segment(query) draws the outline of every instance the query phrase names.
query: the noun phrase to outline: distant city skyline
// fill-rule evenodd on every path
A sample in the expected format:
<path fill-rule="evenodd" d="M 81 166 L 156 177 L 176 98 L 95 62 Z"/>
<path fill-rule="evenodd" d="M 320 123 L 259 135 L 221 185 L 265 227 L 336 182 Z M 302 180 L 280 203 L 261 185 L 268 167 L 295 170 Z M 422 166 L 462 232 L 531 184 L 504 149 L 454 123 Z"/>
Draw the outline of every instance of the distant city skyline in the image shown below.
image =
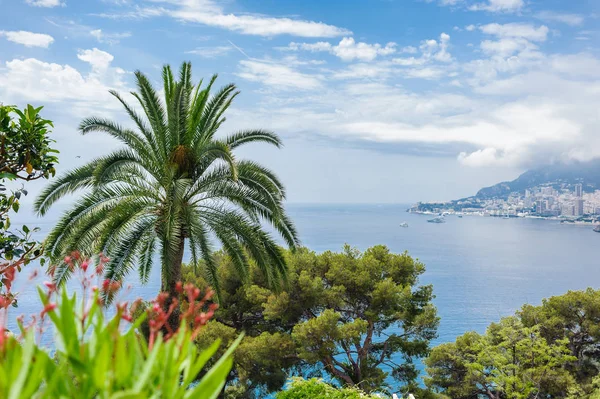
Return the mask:
<path fill-rule="evenodd" d="M 449 211 L 471 214 L 476 214 L 492 216 L 504 216 L 561 218 L 574 220 L 588 217 L 596 222 L 600 221 L 600 189 L 592 192 L 585 192 L 581 183 L 572 185 L 572 190 L 568 184 L 556 189 L 557 182 L 550 182 L 545 185 L 532 187 L 521 192 L 512 192 L 505 198 L 481 198 L 473 197 L 444 203 L 418 202 L 410 211 L 439 213 Z"/>
<path fill-rule="evenodd" d="M 513 0 L 358 0 L 349 2 L 214 0 L 0 0 L 4 18 L 0 33 L 0 102 L 22 106 L 28 103 L 46 106 L 42 116 L 54 120 L 57 146 L 61 150 L 59 172 L 73 168 L 118 146 L 116 142 L 103 136 L 79 136 L 77 126 L 82 118 L 93 115 L 109 116 L 127 124 L 127 117 L 107 91 L 111 88 L 126 94 L 133 88 L 132 72 L 139 68 L 157 84 L 162 64 L 192 60 L 195 80 L 219 72 L 219 85 L 234 81 L 241 90 L 222 132 L 255 127 L 273 130 L 282 136 L 285 146 L 281 151 L 255 146 L 238 156 L 250 156 L 275 169 L 287 187 L 290 203 L 397 203 L 460 198 L 475 194 L 479 188 L 517 177 L 522 171 L 546 161 L 587 160 L 600 155 L 600 137 L 597 133 L 600 92 L 599 1 L 583 0 L 578 2 Z M 43 183 L 35 182 L 30 191 L 35 194 Z"/>

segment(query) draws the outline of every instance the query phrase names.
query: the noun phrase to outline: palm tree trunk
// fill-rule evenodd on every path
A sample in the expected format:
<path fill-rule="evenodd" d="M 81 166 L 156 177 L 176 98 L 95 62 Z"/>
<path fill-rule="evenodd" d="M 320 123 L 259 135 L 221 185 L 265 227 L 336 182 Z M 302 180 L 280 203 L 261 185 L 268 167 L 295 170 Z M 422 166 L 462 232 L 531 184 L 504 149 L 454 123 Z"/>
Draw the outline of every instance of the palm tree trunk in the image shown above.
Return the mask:
<path fill-rule="evenodd" d="M 182 238 L 175 252 L 170 265 L 167 265 L 168 271 L 163 281 L 163 286 L 162 291 L 169 293 L 169 299 L 166 304 L 167 308 L 172 303 L 172 299 L 179 298 L 179 294 L 176 289 L 176 284 L 182 280 L 182 266 L 185 244 L 185 240 Z M 171 314 L 168 320 L 168 323 L 172 331 L 176 331 L 180 324 L 180 310 L 178 305 Z"/>

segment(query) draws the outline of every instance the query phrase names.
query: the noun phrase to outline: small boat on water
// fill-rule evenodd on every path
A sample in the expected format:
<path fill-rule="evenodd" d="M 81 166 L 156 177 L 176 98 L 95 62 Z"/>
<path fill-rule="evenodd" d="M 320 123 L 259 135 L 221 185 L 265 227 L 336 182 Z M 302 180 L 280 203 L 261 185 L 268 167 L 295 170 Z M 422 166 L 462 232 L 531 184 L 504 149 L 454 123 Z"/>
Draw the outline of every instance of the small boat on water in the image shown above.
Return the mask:
<path fill-rule="evenodd" d="M 595 232 L 600 233 L 600 225 L 598 225 L 592 230 Z"/>
<path fill-rule="evenodd" d="M 427 220 L 427 222 L 432 223 L 445 223 L 445 218 L 441 216 L 437 217 L 436 218 Z"/>
<path fill-rule="evenodd" d="M 458 218 L 463 218 L 463 215 L 458 215 Z"/>
<path fill-rule="evenodd" d="M 408 223 L 406 222 L 404 222 L 400 224 L 400 227 L 406 228 L 409 227 Z"/>

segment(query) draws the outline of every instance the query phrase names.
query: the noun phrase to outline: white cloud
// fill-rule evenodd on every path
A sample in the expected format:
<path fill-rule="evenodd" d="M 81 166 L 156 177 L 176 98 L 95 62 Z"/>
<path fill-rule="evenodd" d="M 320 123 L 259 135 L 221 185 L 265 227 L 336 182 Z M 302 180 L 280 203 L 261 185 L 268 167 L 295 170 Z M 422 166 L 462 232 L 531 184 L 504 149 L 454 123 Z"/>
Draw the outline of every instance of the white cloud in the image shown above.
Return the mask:
<path fill-rule="evenodd" d="M 508 13 L 512 13 L 519 12 L 524 6 L 524 0 L 487 0 L 482 3 L 477 3 L 469 7 L 470 10 L 475 11 L 502 12 Z"/>
<path fill-rule="evenodd" d="M 416 66 L 425 64 L 427 61 L 426 59 L 422 58 L 408 57 L 410 58 L 395 58 L 391 61 L 395 64 L 401 66 Z"/>
<path fill-rule="evenodd" d="M 435 67 L 424 67 L 422 68 L 415 68 L 403 70 L 403 77 L 408 78 L 416 79 L 436 80 L 448 74 L 448 72 L 445 68 Z"/>
<path fill-rule="evenodd" d="M 26 3 L 32 6 L 38 7 L 53 8 L 51 7 L 63 6 L 66 4 L 65 3 L 59 0 L 25 0 Z"/>
<path fill-rule="evenodd" d="M 446 65 L 435 58 L 443 39 L 422 42 L 422 56 L 352 64 L 341 69 L 319 69 L 316 75 L 303 71 L 301 77 L 286 85 L 293 93 L 266 91 L 261 101 L 246 115 L 286 135 L 304 134 L 316 132 L 335 141 L 349 141 L 370 146 L 396 144 L 407 151 L 423 151 L 429 154 L 453 154 L 461 164 L 474 167 L 493 165 L 526 167 L 551 160 L 584 160 L 600 155 L 600 137 L 596 134 L 597 111 L 600 107 L 600 61 L 593 53 L 545 55 L 540 48 L 548 34 L 544 28 L 519 25 L 491 25 L 481 29 L 498 39 L 481 42 L 482 59 L 462 64 L 455 60 Z M 443 80 L 430 91 L 412 90 L 408 79 Z M 297 83 L 318 75 L 318 81 L 310 91 L 301 90 Z M 458 86 L 462 94 L 450 94 Z"/>
<path fill-rule="evenodd" d="M 114 58 L 111 54 L 96 48 L 92 48 L 94 49 L 80 50 L 78 52 L 77 57 L 81 60 L 88 63 L 92 66 L 92 70 L 97 71 L 105 71 L 110 65 Z"/>
<path fill-rule="evenodd" d="M 473 50 L 474 60 L 462 61 L 463 57 L 453 57 L 457 46 L 467 46 L 444 33 L 433 39 L 402 44 L 414 44 L 403 48 L 394 45 L 362 42 L 349 36 L 328 40 L 297 40 L 286 47 L 288 52 L 277 54 L 283 58 L 242 59 L 234 72 L 239 80 L 253 82 L 244 92 L 252 96 L 252 101 L 239 104 L 228 119 L 229 128 L 242 128 L 249 120 L 287 136 L 316 135 L 324 139 L 372 148 L 379 146 L 423 153 L 431 156 L 450 155 L 462 164 L 471 166 L 494 165 L 522 166 L 549 159 L 584 159 L 600 155 L 600 138 L 596 132 L 600 102 L 600 60 L 591 42 L 588 52 L 572 54 L 551 54 L 545 48 L 551 29 L 539 23 L 495 23 L 465 26 L 464 30 L 481 32 L 483 37 Z M 114 67 L 114 56 L 98 49 L 79 50 L 78 58 L 91 66 L 78 71 L 69 65 L 53 64 L 34 59 L 11 61 L 0 69 L 0 99 L 33 98 L 38 102 L 68 102 L 76 107 L 104 109 L 114 103 L 107 100 L 106 89 L 124 87 L 125 72 Z M 192 8 L 200 10 L 199 0 L 158 0 L 152 15 L 174 16 L 174 11 Z M 188 53 L 210 58 L 228 53 L 232 47 L 210 47 L 189 48 Z M 215 2 L 205 2 L 201 13 L 227 16 Z M 453 4 L 465 8 L 474 3 L 491 5 L 495 1 L 467 0 Z M 331 54 L 349 63 L 330 62 L 326 54 Z M 258 19 L 275 18 L 249 14 L 234 16 Z M 217 18 L 216 26 L 238 29 Z M 265 33 L 249 33 L 249 25 L 237 32 L 261 35 Z M 39 76 L 34 83 L 26 82 L 27 76 Z M 105 32 L 99 30 L 98 37 L 105 38 Z M 193 22 L 188 14 L 183 20 Z"/>
<path fill-rule="evenodd" d="M 314 52 L 328 52 L 336 56 L 344 61 L 351 61 L 355 60 L 366 61 L 371 61 L 380 56 L 384 56 L 392 54 L 396 52 L 396 43 L 391 42 L 383 46 L 378 43 L 372 44 L 361 42 L 357 42 L 351 37 L 344 37 L 337 45 L 333 45 L 327 42 L 305 43 L 297 43 L 293 42 L 285 49 L 292 50 L 302 50 Z"/>
<path fill-rule="evenodd" d="M 285 50 L 296 51 L 301 50 L 313 52 L 327 52 L 331 51 L 332 47 L 331 43 L 327 42 L 305 43 L 300 43 L 292 42 L 286 47 L 281 47 L 280 50 Z"/>
<path fill-rule="evenodd" d="M 432 39 L 423 41 L 420 47 L 424 58 L 431 59 L 442 62 L 449 62 L 452 60 L 452 56 L 448 51 L 450 36 L 443 32 L 440 36 L 439 41 Z"/>
<path fill-rule="evenodd" d="M 548 22 L 557 22 L 562 23 L 573 26 L 578 26 L 582 25 L 585 19 L 583 15 L 578 14 L 562 13 L 551 11 L 542 11 L 535 15 L 535 17 L 543 21 Z"/>
<path fill-rule="evenodd" d="M 389 66 L 385 65 L 379 65 L 371 63 L 367 64 L 363 62 L 358 64 L 353 64 L 343 70 L 337 71 L 332 75 L 336 79 L 363 79 L 382 80 L 388 78 L 395 71 Z"/>
<path fill-rule="evenodd" d="M 384 56 L 392 54 L 396 51 L 396 44 L 392 42 L 388 43 L 383 47 L 379 44 L 372 45 L 361 42 L 356 43 L 353 38 L 346 37 L 341 40 L 339 44 L 332 49 L 334 55 L 345 61 L 350 61 L 357 59 L 364 61 L 369 61 L 374 59 L 379 55 Z"/>
<path fill-rule="evenodd" d="M 29 102 L 46 105 L 52 103 L 65 103 L 69 105 L 60 108 L 67 112 L 72 112 L 75 116 L 82 117 L 78 113 L 83 110 L 87 112 L 103 113 L 119 108 L 117 104 L 108 92 L 110 88 L 128 90 L 122 79 L 124 71 L 113 67 L 110 72 L 102 77 L 96 73 L 83 74 L 72 66 L 46 62 L 33 58 L 29 58 L 24 60 L 16 59 L 5 62 L 5 67 L 0 69 L 0 97 L 11 103 Z"/>
<path fill-rule="evenodd" d="M 559 55 L 551 56 L 551 66 L 554 71 L 576 78 L 589 78 L 600 79 L 600 60 L 589 53 L 579 53 L 581 54 Z"/>
<path fill-rule="evenodd" d="M 112 18 L 148 18 L 160 16 L 168 16 L 183 21 L 221 28 L 244 34 L 263 36 L 289 35 L 303 37 L 338 37 L 352 34 L 349 30 L 321 22 L 293 19 L 286 17 L 276 17 L 254 14 L 246 14 L 238 15 L 230 13 L 226 13 L 218 3 L 212 0 L 153 0 L 153 2 L 162 5 L 158 7 L 135 7 L 130 11 L 114 14 L 97 14 L 100 16 Z"/>
<path fill-rule="evenodd" d="M 548 27 L 544 26 L 544 25 L 537 27 L 531 24 L 525 23 L 510 23 L 504 24 L 493 23 L 481 26 L 478 28 L 484 33 L 502 38 L 523 38 L 532 41 L 542 42 L 546 40 L 549 31 Z"/>
<path fill-rule="evenodd" d="M 239 62 L 240 71 L 236 75 L 244 79 L 255 82 L 259 82 L 274 89 L 284 90 L 295 89 L 306 90 L 318 88 L 321 84 L 320 78 L 316 76 L 302 73 L 288 66 L 271 62 L 255 60 L 243 60 Z"/>
<path fill-rule="evenodd" d="M 189 54 L 197 55 L 203 58 L 216 58 L 224 55 L 229 53 L 233 48 L 230 46 L 217 46 L 215 47 L 198 47 L 193 50 L 187 51 L 184 53 Z"/>
<path fill-rule="evenodd" d="M 126 38 L 131 37 L 131 32 L 115 33 L 108 33 L 104 32 L 100 29 L 94 29 L 89 32 L 99 43 L 118 44 L 122 39 Z"/>
<path fill-rule="evenodd" d="M 495 165 L 501 160 L 503 160 L 499 155 L 499 151 L 495 148 L 491 148 L 486 148 L 482 149 L 469 153 L 465 152 L 461 152 L 458 156 L 458 160 L 463 164 L 468 166 L 477 167 Z"/>
<path fill-rule="evenodd" d="M 27 47 L 39 47 L 48 48 L 50 44 L 54 42 L 54 38 L 51 36 L 46 34 L 42 34 L 25 31 L 0 31 L 0 37 L 3 36 L 9 41 L 23 45 Z"/>
<path fill-rule="evenodd" d="M 539 48 L 532 43 L 525 39 L 519 38 L 505 38 L 495 41 L 486 40 L 482 41 L 480 47 L 484 53 L 492 55 L 497 55 L 504 58 L 511 56 L 518 53 L 522 53 L 526 51 L 535 51 Z"/>

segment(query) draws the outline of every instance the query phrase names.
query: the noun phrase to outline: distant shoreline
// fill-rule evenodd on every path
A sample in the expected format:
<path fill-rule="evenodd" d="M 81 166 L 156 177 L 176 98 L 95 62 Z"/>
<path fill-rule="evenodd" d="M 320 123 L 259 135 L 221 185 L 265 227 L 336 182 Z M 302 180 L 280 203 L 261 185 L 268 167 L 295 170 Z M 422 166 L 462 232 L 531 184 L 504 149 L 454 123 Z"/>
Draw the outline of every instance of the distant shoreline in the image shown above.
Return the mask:
<path fill-rule="evenodd" d="M 535 219 L 559 221 L 562 224 L 587 226 L 595 226 L 600 224 L 598 221 L 590 221 L 570 220 L 563 217 L 555 216 L 541 216 L 528 214 L 496 215 L 483 212 L 466 212 L 444 211 L 440 214 L 454 216 L 469 216 L 490 217 L 508 219 L 515 219 L 519 218 L 524 219 Z M 424 215 L 430 215 L 438 216 L 441 212 L 423 211 L 418 211 L 410 208 L 406 210 L 409 213 Z"/>

